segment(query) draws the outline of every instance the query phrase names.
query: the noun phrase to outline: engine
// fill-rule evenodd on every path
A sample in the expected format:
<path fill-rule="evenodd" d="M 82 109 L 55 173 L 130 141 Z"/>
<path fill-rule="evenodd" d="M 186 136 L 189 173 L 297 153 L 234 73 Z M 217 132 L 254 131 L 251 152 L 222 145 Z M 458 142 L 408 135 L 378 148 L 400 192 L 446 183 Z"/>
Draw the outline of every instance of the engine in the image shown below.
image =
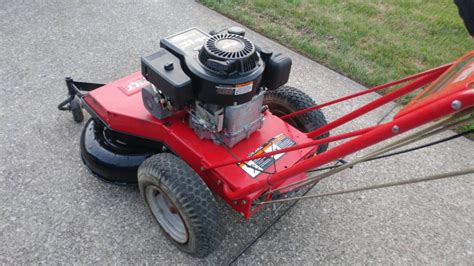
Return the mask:
<path fill-rule="evenodd" d="M 257 47 L 245 37 L 245 31 L 238 27 L 231 27 L 225 33 L 209 34 L 194 28 L 172 35 L 159 41 L 161 48 L 156 52 L 148 56 L 142 57 L 142 75 L 152 84 L 141 90 L 144 104 L 148 111 L 158 119 L 164 119 L 179 111 L 186 110 L 189 114 L 189 125 L 201 139 L 211 139 L 216 143 L 231 147 L 240 141 L 248 137 L 263 125 L 265 108 L 263 101 L 265 91 L 276 89 L 288 81 L 291 65 L 291 58 L 278 54 L 273 54 L 270 50 Z"/>

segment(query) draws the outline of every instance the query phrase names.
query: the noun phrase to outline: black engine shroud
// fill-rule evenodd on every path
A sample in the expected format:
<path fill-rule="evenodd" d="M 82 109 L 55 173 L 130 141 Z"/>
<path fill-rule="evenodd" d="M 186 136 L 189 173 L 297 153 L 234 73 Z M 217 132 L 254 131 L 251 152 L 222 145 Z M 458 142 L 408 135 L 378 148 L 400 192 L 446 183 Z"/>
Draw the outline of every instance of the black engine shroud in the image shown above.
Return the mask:
<path fill-rule="evenodd" d="M 196 28 L 192 28 L 160 40 L 161 48 L 155 53 L 148 56 L 142 57 L 142 75 L 167 97 L 173 106 L 179 109 L 191 104 L 195 100 L 210 104 L 214 104 L 228 106 L 241 104 L 249 101 L 260 92 L 260 88 L 264 87 L 270 90 L 276 89 L 288 81 L 291 65 L 291 58 L 278 54 L 273 54 L 270 50 L 257 48 L 252 42 L 243 36 L 244 32 L 239 35 L 231 32 L 211 35 Z"/>

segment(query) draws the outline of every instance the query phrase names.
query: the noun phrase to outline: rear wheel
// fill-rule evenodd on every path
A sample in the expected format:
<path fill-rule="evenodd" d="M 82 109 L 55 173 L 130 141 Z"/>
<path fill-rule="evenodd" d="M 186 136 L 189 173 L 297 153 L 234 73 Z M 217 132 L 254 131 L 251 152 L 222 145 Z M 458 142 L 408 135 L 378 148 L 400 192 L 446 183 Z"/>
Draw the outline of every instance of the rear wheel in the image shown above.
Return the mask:
<path fill-rule="evenodd" d="M 280 117 L 294 112 L 300 110 L 308 108 L 316 105 L 312 98 L 302 91 L 296 88 L 288 86 L 283 86 L 275 90 L 267 91 L 264 97 L 264 104 L 268 106 L 270 111 L 275 115 Z M 325 117 L 321 110 L 315 110 L 288 119 L 285 121 L 302 132 L 309 132 L 328 124 Z M 318 147 L 317 153 L 321 153 L 327 150 L 329 144 L 323 144 Z M 329 131 L 316 138 L 319 139 L 325 138 L 329 136 Z"/>
<path fill-rule="evenodd" d="M 158 223 L 167 236 L 179 249 L 196 257 L 204 257 L 214 250 L 220 241 L 220 231 L 219 215 L 216 202 L 212 193 L 203 181 L 183 160 L 169 153 L 162 153 L 153 156 L 144 161 L 138 171 L 138 180 L 140 191 L 148 207 Z"/>

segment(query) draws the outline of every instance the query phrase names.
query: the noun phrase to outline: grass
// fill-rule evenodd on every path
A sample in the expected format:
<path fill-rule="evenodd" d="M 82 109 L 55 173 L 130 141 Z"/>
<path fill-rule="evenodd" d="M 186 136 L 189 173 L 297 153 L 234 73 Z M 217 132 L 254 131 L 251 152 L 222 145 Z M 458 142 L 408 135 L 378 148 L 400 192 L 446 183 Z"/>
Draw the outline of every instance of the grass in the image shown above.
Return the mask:
<path fill-rule="evenodd" d="M 390 81 L 446 63 L 461 56 L 474 48 L 474 42 L 467 32 L 452 0 L 278 0 L 200 0 L 203 4 L 317 61 L 367 86 L 372 86 Z M 406 103 L 410 99 L 406 97 L 399 102 Z M 464 128 L 474 128 L 474 123 Z"/>

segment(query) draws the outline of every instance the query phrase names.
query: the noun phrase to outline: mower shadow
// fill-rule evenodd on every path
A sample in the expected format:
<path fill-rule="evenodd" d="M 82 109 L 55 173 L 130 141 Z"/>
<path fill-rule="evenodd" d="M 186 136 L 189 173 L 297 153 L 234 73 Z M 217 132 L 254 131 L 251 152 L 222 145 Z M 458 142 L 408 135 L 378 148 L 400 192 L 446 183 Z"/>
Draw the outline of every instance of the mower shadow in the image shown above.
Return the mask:
<path fill-rule="evenodd" d="M 164 248 L 185 258 L 178 259 L 181 262 L 194 262 L 209 264 L 230 264 L 246 250 L 250 246 L 285 213 L 293 204 L 270 205 L 266 207 L 250 219 L 246 220 L 232 209 L 231 207 L 216 195 L 217 199 L 221 222 L 223 226 L 222 241 L 218 248 L 206 258 L 202 259 L 195 258 L 181 252 L 169 242 L 164 234 L 159 228 L 153 217 L 146 207 L 137 186 L 119 186 L 106 183 L 101 181 L 97 193 L 106 201 L 119 197 L 123 198 L 127 198 L 131 200 L 129 208 L 132 210 L 129 217 L 116 217 L 116 219 L 125 220 L 139 216 L 140 223 L 145 227 L 154 229 L 149 233 L 155 235 L 147 245 L 155 249 L 151 252 L 162 253 Z M 170 245 L 164 246 L 163 241 Z M 303 190 L 297 194 L 304 194 Z"/>

